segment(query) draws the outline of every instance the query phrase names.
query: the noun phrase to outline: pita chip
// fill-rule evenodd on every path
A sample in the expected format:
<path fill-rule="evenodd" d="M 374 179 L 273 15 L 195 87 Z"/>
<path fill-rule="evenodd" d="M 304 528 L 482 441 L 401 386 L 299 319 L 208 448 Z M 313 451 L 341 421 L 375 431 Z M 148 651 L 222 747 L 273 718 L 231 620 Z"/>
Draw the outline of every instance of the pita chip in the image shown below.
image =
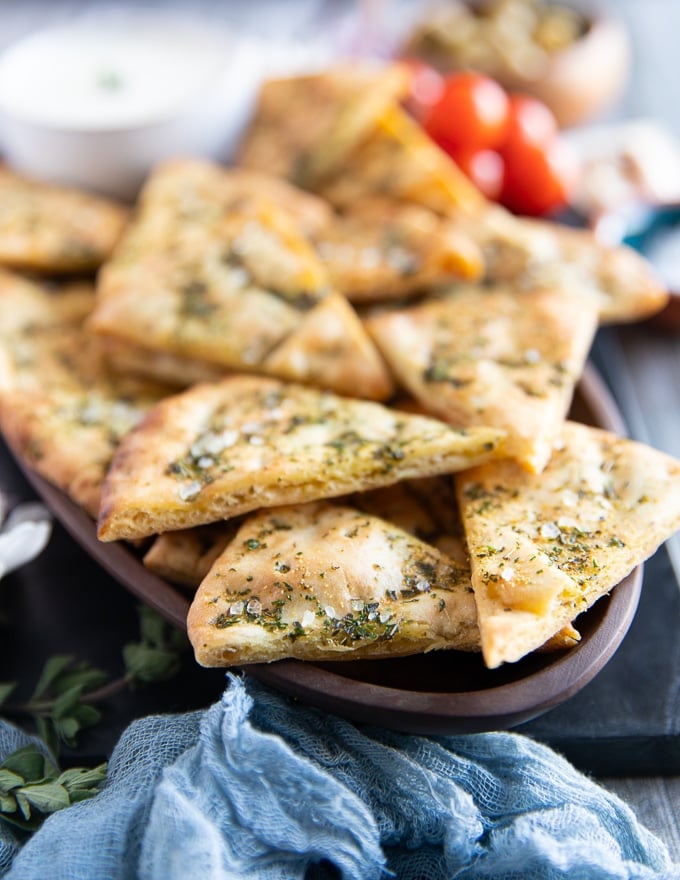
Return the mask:
<path fill-rule="evenodd" d="M 322 72 L 288 78 L 270 79 L 262 85 L 254 117 L 239 150 L 238 161 L 239 165 L 287 179 L 301 187 L 314 189 L 317 182 L 330 174 L 343 168 L 347 157 L 353 149 L 375 126 L 376 120 L 384 110 L 399 101 L 409 87 L 406 69 L 398 65 L 361 64 L 355 63 L 338 66 Z"/>
<path fill-rule="evenodd" d="M 508 432 L 506 452 L 532 471 L 540 472 L 548 461 L 554 441 L 567 414 L 576 383 L 582 371 L 597 326 L 598 312 L 592 299 L 545 290 L 517 294 L 505 286 L 456 289 L 407 309 L 387 311 L 369 318 L 365 324 L 399 381 L 430 413 L 456 426 L 492 425 Z"/>
<path fill-rule="evenodd" d="M 415 120 L 397 105 L 393 103 L 380 114 L 372 131 L 349 156 L 337 175 L 316 190 L 336 206 L 346 207 L 367 196 L 379 196 L 418 204 L 444 216 L 459 213 L 476 218 L 487 209 L 487 201 L 447 154 L 434 143 Z"/>
<path fill-rule="evenodd" d="M 642 444 L 574 422 L 566 422 L 551 460 L 541 475 L 531 475 L 509 460 L 476 468 L 456 477 L 457 491 L 470 557 L 483 654 L 489 668 L 515 661 L 530 652 L 609 591 L 649 556 L 680 527 L 680 461 Z"/>
<path fill-rule="evenodd" d="M 94 302 L 93 289 L 85 285 L 68 287 L 62 290 L 48 289 L 8 273 L 0 275 L 0 427 L 9 445 L 42 476 L 63 490 L 96 519 L 99 507 L 101 485 L 115 448 L 123 435 L 137 423 L 147 409 L 166 393 L 165 388 L 118 376 L 110 372 L 98 343 L 83 331 L 83 322 Z"/>
<path fill-rule="evenodd" d="M 152 176 L 142 192 L 140 209 L 111 260 L 100 270 L 96 306 L 88 326 L 108 341 L 109 352 L 117 339 L 120 345 L 112 357 L 145 374 L 173 379 L 185 363 L 187 380 L 201 379 L 200 363 L 215 373 L 231 371 L 272 372 L 263 364 L 276 347 L 303 328 L 311 310 L 331 292 L 328 276 L 312 245 L 296 224 L 297 213 L 312 227 L 309 217 L 318 200 L 298 193 L 283 181 L 273 181 L 270 189 L 263 175 L 226 169 L 198 160 L 180 160 L 163 164 Z M 352 370 L 358 370 L 381 398 L 390 392 L 387 370 L 358 320 L 352 319 L 352 334 L 347 344 L 354 360 Z M 336 378 L 344 390 L 342 364 L 337 364 L 337 345 L 334 341 L 319 374 L 306 372 L 305 381 L 317 382 Z M 300 355 L 319 360 L 319 342 L 306 337 L 315 350 Z M 340 306 L 327 309 L 337 322 Z M 281 205 L 274 203 L 282 188 L 284 196 Z M 299 338 L 290 345 L 298 354 Z M 282 205 L 289 205 L 296 214 L 288 213 Z"/>
<path fill-rule="evenodd" d="M 387 400 L 394 392 L 394 383 L 385 363 L 370 339 L 355 311 L 343 296 L 337 293 L 331 293 L 304 316 L 297 330 L 293 331 L 264 361 L 262 371 L 285 379 L 332 389 L 337 393 L 374 400 Z"/>
<path fill-rule="evenodd" d="M 460 431 L 438 421 L 391 410 L 376 403 L 348 398 L 268 378 L 241 375 L 193 388 L 160 402 L 120 447 L 107 476 L 99 522 L 99 535 L 102 540 L 141 537 L 226 519 L 261 508 L 328 498 L 395 483 L 402 479 L 455 471 L 503 454 L 504 432 L 483 427 Z"/>
<path fill-rule="evenodd" d="M 110 200 L 71 188 L 27 178 L 5 168 L 0 168 L 0 265 L 10 268 L 53 274 L 74 273 L 94 270 L 109 257 L 127 222 L 128 212 L 124 207 Z"/>
<path fill-rule="evenodd" d="M 355 659 L 359 657 L 391 657 L 444 648 L 477 651 L 479 642 L 475 605 L 469 581 L 469 570 L 391 523 L 352 508 L 323 501 L 262 511 L 246 519 L 235 538 L 218 559 L 197 591 L 188 616 L 188 631 L 198 662 L 209 667 L 269 661 L 290 657 L 318 660 Z"/>
<path fill-rule="evenodd" d="M 373 301 L 391 299 L 460 278 L 471 279 L 479 278 L 485 269 L 480 248 L 451 220 L 417 205 L 385 198 L 366 198 L 353 205 L 316 233 L 314 239 L 317 250 L 328 272 L 332 284 L 352 302 Z"/>

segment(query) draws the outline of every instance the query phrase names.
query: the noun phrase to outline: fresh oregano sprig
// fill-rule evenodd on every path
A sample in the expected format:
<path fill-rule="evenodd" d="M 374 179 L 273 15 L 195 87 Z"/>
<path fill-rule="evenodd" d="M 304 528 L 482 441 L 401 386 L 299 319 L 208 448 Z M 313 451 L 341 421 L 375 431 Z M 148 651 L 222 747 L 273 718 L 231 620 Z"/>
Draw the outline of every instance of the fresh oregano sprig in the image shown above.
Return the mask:
<path fill-rule="evenodd" d="M 36 830 L 47 816 L 74 803 L 93 797 L 106 777 L 106 763 L 92 769 L 72 768 L 61 772 L 35 742 L 13 752 L 0 766 L 0 819 L 23 830 Z"/>
<path fill-rule="evenodd" d="M 109 698 L 128 686 L 132 687 L 167 680 L 180 670 L 182 653 L 189 647 L 186 637 L 146 606 L 139 606 L 140 640 L 123 646 L 125 674 L 110 682 L 105 672 L 84 661 L 77 661 L 72 655 L 55 655 L 46 661 L 30 699 L 20 705 L 7 702 L 16 688 L 16 682 L 0 683 L 0 712 L 5 715 L 30 717 L 50 754 L 57 756 L 62 742 L 75 747 L 79 731 L 97 723 L 102 715 L 94 704 Z M 0 819 L 24 830 L 35 830 L 50 813 L 95 795 L 106 776 L 106 763 L 93 768 L 71 768 L 62 772 L 39 745 L 35 743 L 14 751 L 0 766 Z"/>
<path fill-rule="evenodd" d="M 181 665 L 181 656 L 187 647 L 186 637 L 145 605 L 139 608 L 140 628 L 140 641 L 124 645 L 123 654 L 125 674 L 110 682 L 105 672 L 84 661 L 76 661 L 72 655 L 56 655 L 47 660 L 31 698 L 22 704 L 11 704 L 6 701 L 15 688 L 15 683 L 0 683 L 0 711 L 6 715 L 31 718 L 41 739 L 46 743 L 52 754 L 58 755 L 61 742 L 74 748 L 80 731 L 97 723 L 102 713 L 93 705 L 109 698 L 128 686 L 135 687 L 169 679 L 177 673 Z"/>

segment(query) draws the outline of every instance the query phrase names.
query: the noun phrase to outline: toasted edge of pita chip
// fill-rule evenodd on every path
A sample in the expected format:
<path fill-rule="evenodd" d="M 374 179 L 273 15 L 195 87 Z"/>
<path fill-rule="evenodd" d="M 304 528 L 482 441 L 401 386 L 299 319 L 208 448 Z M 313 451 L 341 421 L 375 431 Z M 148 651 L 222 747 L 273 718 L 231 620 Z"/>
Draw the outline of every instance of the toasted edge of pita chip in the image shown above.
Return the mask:
<path fill-rule="evenodd" d="M 549 465 L 541 475 L 530 475 L 509 459 L 473 469 L 456 478 L 457 492 L 469 549 L 484 659 L 489 668 L 515 661 L 539 646 L 622 580 L 680 527 L 680 461 L 647 446 L 585 425 L 567 422 Z"/>
<path fill-rule="evenodd" d="M 164 534 L 155 539 L 143 558 L 143 565 L 160 577 L 190 589 L 196 589 L 209 572 L 213 564 L 234 537 L 240 524 L 239 520 L 233 520 L 226 523 L 213 524 Z"/>
<path fill-rule="evenodd" d="M 137 538 L 229 518 L 261 507 L 304 502 L 392 484 L 402 479 L 458 470 L 503 454 L 504 432 L 480 427 L 460 432 L 438 421 L 391 410 L 377 403 L 340 397 L 331 393 L 258 376 L 231 376 L 212 384 L 203 384 L 160 402 L 119 448 L 106 479 L 99 523 L 100 539 Z"/>
<path fill-rule="evenodd" d="M 3 208 L 0 218 L 0 264 L 10 268 L 57 274 L 94 270 L 109 257 L 128 219 L 127 209 L 111 200 L 69 187 L 28 178 L 0 166 L 0 198 Z"/>
<path fill-rule="evenodd" d="M 318 180 L 341 168 L 347 156 L 375 125 L 376 119 L 384 109 L 398 101 L 408 89 L 408 77 L 406 69 L 400 65 L 354 64 L 339 65 L 323 72 L 269 80 L 262 85 L 254 116 L 238 151 L 238 164 L 284 177 L 301 186 L 311 189 Z"/>
<path fill-rule="evenodd" d="M 369 196 L 383 196 L 414 203 L 446 216 L 455 216 L 460 213 L 477 219 L 487 208 L 488 202 L 448 155 L 433 142 L 416 121 L 396 104 L 392 104 L 381 113 L 374 130 L 347 158 L 339 173 L 319 187 L 318 191 L 332 203 L 341 206 L 350 206 L 359 199 Z"/>

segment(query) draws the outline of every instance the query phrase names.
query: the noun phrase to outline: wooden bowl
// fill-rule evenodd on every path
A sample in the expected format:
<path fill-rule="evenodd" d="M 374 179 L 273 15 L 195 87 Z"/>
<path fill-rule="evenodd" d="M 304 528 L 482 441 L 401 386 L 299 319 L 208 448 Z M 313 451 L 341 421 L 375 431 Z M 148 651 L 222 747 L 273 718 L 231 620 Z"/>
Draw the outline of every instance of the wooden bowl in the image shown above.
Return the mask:
<path fill-rule="evenodd" d="M 486 669 L 479 655 L 448 651 L 384 660 L 318 663 L 289 660 L 243 667 L 251 676 L 306 703 L 353 720 L 409 732 L 433 735 L 485 731 L 511 727 L 537 716 L 568 699 L 588 683 L 614 654 L 632 622 L 638 603 L 642 579 L 641 565 L 577 620 L 582 642 L 567 651 L 534 654 L 495 670 Z M 190 600 L 187 593 L 152 574 L 123 542 L 103 543 L 97 540 L 94 521 L 62 493 L 17 459 L 26 477 L 57 518 L 94 559 L 132 593 L 176 625 L 184 629 Z M 571 418 L 619 433 L 625 429 L 617 407 L 597 373 L 590 366 L 584 372 L 572 408 Z"/>

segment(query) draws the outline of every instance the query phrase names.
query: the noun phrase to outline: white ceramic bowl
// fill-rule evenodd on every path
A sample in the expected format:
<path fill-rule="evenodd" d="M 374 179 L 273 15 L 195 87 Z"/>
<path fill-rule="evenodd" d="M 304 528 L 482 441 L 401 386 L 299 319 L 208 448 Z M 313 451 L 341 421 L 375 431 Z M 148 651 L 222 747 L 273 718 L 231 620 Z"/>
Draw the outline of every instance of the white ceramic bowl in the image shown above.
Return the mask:
<path fill-rule="evenodd" d="M 194 155 L 219 160 L 229 160 L 251 111 L 260 82 L 265 76 L 317 66 L 324 60 L 299 47 L 278 45 L 265 52 L 263 45 L 196 18 L 129 8 L 36 32 L 12 46 L 0 56 L 0 146 L 6 162 L 19 171 L 43 179 L 79 186 L 127 200 L 133 199 L 150 168 L 162 159 L 178 155 Z"/>

